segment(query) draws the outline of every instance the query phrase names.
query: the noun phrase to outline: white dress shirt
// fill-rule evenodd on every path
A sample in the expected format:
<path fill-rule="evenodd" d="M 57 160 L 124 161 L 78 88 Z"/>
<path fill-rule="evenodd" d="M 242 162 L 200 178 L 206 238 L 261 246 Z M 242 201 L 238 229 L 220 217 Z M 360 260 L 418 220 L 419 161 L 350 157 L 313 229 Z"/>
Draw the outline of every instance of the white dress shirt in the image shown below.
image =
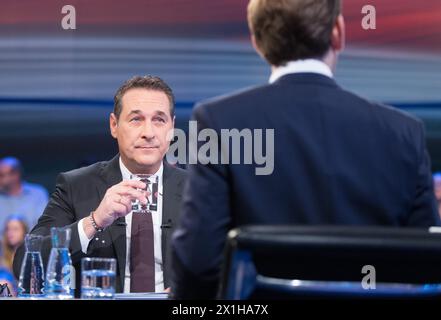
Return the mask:
<path fill-rule="evenodd" d="M 328 77 L 333 78 L 332 72 L 328 65 L 320 60 L 314 59 L 308 59 L 302 60 L 291 61 L 286 64 L 282 66 L 276 67 L 273 70 L 268 83 L 273 83 L 280 78 L 288 74 L 299 73 L 314 73 L 321 74 Z"/>
<path fill-rule="evenodd" d="M 162 233 L 161 228 L 162 220 L 163 196 L 163 165 L 162 162 L 159 169 L 153 176 L 158 177 L 158 202 L 157 211 L 152 211 L 152 218 L 154 234 L 154 248 L 155 270 L 155 292 L 164 292 L 163 270 L 163 266 L 161 246 L 161 237 Z M 125 217 L 126 227 L 126 260 L 124 280 L 124 293 L 130 293 L 130 255 L 132 216 L 132 211 Z M 78 231 L 83 252 L 87 254 L 87 248 L 91 239 L 87 238 L 83 226 L 84 217 L 78 224 Z M 123 163 L 120 157 L 119 162 L 123 180 L 130 180 L 130 172 Z"/>

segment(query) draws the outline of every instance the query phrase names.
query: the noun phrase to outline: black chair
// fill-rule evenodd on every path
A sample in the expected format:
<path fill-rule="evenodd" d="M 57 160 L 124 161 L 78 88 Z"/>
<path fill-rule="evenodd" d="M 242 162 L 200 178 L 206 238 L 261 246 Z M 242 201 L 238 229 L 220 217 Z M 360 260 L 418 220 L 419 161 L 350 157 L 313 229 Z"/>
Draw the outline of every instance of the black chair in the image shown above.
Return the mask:
<path fill-rule="evenodd" d="M 436 227 L 430 230 L 399 228 L 358 227 L 352 226 L 337 227 L 323 226 L 306 227 L 290 226 L 249 226 L 232 230 L 227 237 L 226 260 L 223 271 L 219 298 L 228 299 L 273 299 L 317 297 L 342 298 L 436 298 L 441 297 L 441 234 Z"/>

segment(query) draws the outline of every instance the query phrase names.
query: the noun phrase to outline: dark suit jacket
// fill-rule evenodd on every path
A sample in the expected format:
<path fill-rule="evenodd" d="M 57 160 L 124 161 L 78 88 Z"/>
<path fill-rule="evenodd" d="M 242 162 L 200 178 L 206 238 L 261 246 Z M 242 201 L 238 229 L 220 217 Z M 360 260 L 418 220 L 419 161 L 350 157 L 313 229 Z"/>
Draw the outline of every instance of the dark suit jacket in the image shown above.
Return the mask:
<path fill-rule="evenodd" d="M 433 193 L 429 158 L 426 150 L 424 129 L 421 121 L 399 110 L 370 102 L 340 88 L 332 79 L 316 74 L 305 73 L 287 75 L 273 83 L 202 103 L 194 108 L 193 117 L 197 122 L 198 131 L 212 127 L 219 133 L 221 129 L 275 129 L 274 172 L 266 176 L 255 176 L 256 165 L 199 165 L 189 165 L 189 178 L 184 191 L 181 223 L 173 240 L 174 291 L 177 298 L 214 297 L 218 274 L 227 231 L 231 228 L 251 224 L 334 225 L 362 225 L 427 227 L 440 224 Z"/>
<path fill-rule="evenodd" d="M 60 174 L 57 179 L 56 187 L 43 214 L 39 220 L 37 225 L 33 228 L 32 233 L 46 236 L 42 250 L 42 258 L 46 267 L 51 248 L 50 236 L 50 228 L 70 225 L 72 231 L 70 249 L 73 266 L 76 270 L 76 295 L 79 294 L 80 282 L 81 258 L 88 256 L 93 257 L 112 257 L 117 259 L 117 265 L 116 292 L 122 292 L 126 259 L 126 229 L 125 218 L 119 218 L 109 227 L 101 233 L 97 233 L 89 245 L 87 255 L 82 252 L 78 232 L 78 221 L 87 216 L 98 207 L 108 188 L 122 181 L 118 156 L 107 162 L 100 162 L 87 167 Z M 164 282 L 166 289 L 170 284 L 170 245 L 171 235 L 177 223 L 181 200 L 182 191 L 186 174 L 184 170 L 175 168 L 164 162 L 163 180 L 162 247 Z M 14 272 L 17 278 L 20 272 L 20 268 L 24 253 L 24 248 L 22 247 L 17 251 L 14 261 Z"/>

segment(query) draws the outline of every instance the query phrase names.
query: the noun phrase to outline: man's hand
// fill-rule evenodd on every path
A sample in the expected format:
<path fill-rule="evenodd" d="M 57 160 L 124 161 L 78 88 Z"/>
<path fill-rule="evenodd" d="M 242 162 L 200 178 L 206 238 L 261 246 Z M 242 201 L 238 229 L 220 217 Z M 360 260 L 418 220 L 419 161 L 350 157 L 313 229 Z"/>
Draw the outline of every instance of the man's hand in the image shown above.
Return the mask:
<path fill-rule="evenodd" d="M 145 192 L 136 189 L 145 189 L 147 185 L 143 182 L 134 180 L 125 180 L 118 184 L 113 186 L 107 190 L 105 195 L 97 209 L 94 212 L 94 219 L 99 228 L 105 228 L 111 225 L 117 218 L 125 216 L 131 212 L 132 208 L 132 201 L 139 200 L 142 204 L 146 204 L 147 200 Z M 83 227 L 86 234 L 89 239 L 93 237 L 96 232 L 92 225 L 90 219 L 85 219 L 83 222 Z"/>

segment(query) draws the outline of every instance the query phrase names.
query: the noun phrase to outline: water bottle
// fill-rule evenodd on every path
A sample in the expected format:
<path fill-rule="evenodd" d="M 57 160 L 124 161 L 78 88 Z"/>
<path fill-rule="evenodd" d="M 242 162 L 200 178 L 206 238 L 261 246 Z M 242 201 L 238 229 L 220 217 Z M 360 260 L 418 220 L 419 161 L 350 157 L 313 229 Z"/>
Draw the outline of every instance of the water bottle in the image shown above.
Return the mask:
<path fill-rule="evenodd" d="M 40 254 L 43 237 L 39 235 L 28 234 L 25 238 L 25 243 L 26 251 L 22 262 L 18 287 L 18 296 L 28 298 L 36 298 L 44 296 L 44 272 L 42 258 Z"/>
<path fill-rule="evenodd" d="M 71 231 L 70 227 L 58 228 L 52 227 L 51 232 L 52 248 L 50 254 L 46 275 L 46 297 L 50 299 L 69 299 L 73 298 L 73 294 L 75 283 L 74 279 L 75 275 L 73 271 L 72 263 L 69 250 L 69 246 L 71 235 Z"/>

